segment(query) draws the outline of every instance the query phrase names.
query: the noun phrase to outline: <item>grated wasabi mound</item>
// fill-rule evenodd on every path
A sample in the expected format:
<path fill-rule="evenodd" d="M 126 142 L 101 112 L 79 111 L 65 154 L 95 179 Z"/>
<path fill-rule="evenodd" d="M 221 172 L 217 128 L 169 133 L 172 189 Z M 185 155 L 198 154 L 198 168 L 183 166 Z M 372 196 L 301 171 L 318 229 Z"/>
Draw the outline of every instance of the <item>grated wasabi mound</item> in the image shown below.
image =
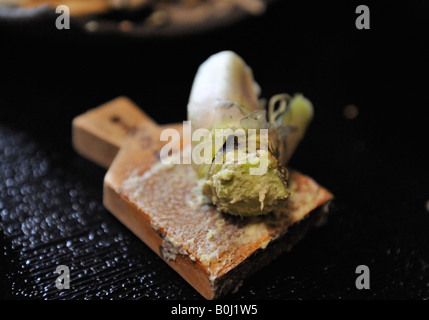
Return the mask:
<path fill-rule="evenodd" d="M 304 135 L 305 131 L 313 116 L 313 108 L 311 102 L 299 93 L 292 97 L 286 94 L 276 95 L 269 100 L 268 115 L 264 105 L 259 98 L 261 89 L 254 80 L 252 70 L 238 55 L 231 51 L 222 51 L 208 58 L 199 68 L 194 80 L 188 105 L 188 119 L 191 123 L 192 132 L 200 128 L 207 129 L 214 138 L 217 129 L 241 129 L 244 134 L 228 136 L 224 145 L 220 149 L 213 148 L 208 162 L 193 164 L 198 176 L 202 181 L 202 191 L 219 210 L 230 214 L 244 217 L 262 215 L 284 207 L 290 193 L 287 185 L 288 173 L 286 165 Z M 253 174 L 254 170 L 260 168 L 262 164 L 265 169 L 262 174 Z M 256 132 L 260 133 L 268 132 L 266 142 Z M 251 142 L 254 149 L 250 149 Z"/>

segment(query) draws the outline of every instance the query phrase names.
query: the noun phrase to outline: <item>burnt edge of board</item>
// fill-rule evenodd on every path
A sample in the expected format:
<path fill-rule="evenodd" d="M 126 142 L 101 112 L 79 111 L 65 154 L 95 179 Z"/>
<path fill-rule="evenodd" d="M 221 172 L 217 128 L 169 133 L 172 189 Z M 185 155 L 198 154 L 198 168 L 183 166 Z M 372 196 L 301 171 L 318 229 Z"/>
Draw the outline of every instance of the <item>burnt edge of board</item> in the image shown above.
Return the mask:
<path fill-rule="evenodd" d="M 303 218 L 292 225 L 280 236 L 269 243 L 265 249 L 258 249 L 244 261 L 221 277 L 217 278 L 213 283 L 214 299 L 218 299 L 229 293 L 234 292 L 241 286 L 246 278 L 258 271 L 280 256 L 284 252 L 289 251 L 312 230 L 321 227 L 327 223 L 328 218 L 333 212 L 333 200 L 329 200 L 319 207 L 312 211 Z"/>

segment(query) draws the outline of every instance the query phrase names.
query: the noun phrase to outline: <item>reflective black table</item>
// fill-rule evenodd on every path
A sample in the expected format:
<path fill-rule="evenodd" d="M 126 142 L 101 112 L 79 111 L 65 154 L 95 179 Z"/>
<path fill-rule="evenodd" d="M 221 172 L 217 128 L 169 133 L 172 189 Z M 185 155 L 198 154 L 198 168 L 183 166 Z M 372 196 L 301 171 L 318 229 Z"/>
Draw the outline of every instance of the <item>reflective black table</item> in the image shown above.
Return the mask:
<path fill-rule="evenodd" d="M 186 120 L 186 105 L 193 78 L 199 64 L 216 51 L 230 49 L 240 54 L 251 65 L 265 98 L 281 92 L 302 92 L 314 102 L 315 117 L 305 138 L 291 161 L 291 166 L 313 177 L 336 195 L 333 210 L 327 225 L 309 235 L 292 250 L 249 278 L 238 291 L 224 298 L 242 300 L 327 299 L 429 299 L 429 180 L 427 142 L 427 119 L 424 115 L 427 88 L 423 80 L 427 71 L 427 28 L 424 14 L 429 7 L 421 1 L 409 2 L 404 8 L 394 4 L 368 3 L 371 13 L 371 29 L 358 31 L 355 25 L 357 1 L 347 4 L 286 3 L 281 1 L 271 6 L 266 13 L 226 27 L 189 35 L 146 39 L 136 36 L 112 34 L 89 34 L 80 30 L 52 30 L 50 22 L 40 22 L 33 28 L 25 23 L 1 23 L 0 153 L 0 298 L 12 299 L 202 299 L 195 291 L 102 206 L 102 184 L 105 171 L 76 154 L 71 147 L 71 121 L 77 115 L 120 95 L 127 95 L 160 124 Z M 358 290 L 355 285 L 358 265 L 366 265 L 370 271 L 370 290 Z M 70 290 L 59 290 L 56 286 L 56 267 L 66 265 L 70 271 Z"/>

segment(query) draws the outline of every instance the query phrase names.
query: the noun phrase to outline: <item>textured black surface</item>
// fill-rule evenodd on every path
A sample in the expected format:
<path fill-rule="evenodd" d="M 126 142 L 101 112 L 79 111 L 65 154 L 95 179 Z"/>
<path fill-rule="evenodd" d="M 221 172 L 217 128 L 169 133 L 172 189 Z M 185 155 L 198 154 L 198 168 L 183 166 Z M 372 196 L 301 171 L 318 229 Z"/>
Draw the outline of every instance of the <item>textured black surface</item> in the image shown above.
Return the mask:
<path fill-rule="evenodd" d="M 44 26 L 45 33 L 26 36 L 26 28 L 2 28 L 2 84 L 0 91 L 0 297 L 18 299 L 201 299 L 194 290 L 109 213 L 102 205 L 102 183 L 105 171 L 74 153 L 71 146 L 71 120 L 77 115 L 119 95 L 128 95 L 159 123 L 182 121 L 186 116 L 186 102 L 196 68 L 208 55 L 223 49 L 234 49 L 251 65 L 266 97 L 281 92 L 303 91 L 315 104 L 316 116 L 305 139 L 292 161 L 292 166 L 312 176 L 336 195 L 335 212 L 327 226 L 311 234 L 291 251 L 248 279 L 238 292 L 227 297 L 233 299 L 429 299 L 429 186 L 426 119 L 424 115 L 426 85 L 420 76 L 427 74 L 425 45 L 428 40 L 423 15 L 427 6 L 420 0 L 405 7 L 385 4 L 371 7 L 372 29 L 364 33 L 354 28 L 355 4 L 341 5 L 278 4 L 263 17 L 247 21 L 237 26 L 200 36 L 175 39 L 145 41 L 134 39 L 88 37 L 77 33 L 57 33 Z M 70 266 L 72 289 L 60 291 L 55 288 L 55 268 L 61 264 Z M 366 264 L 371 270 L 371 290 L 358 291 L 355 286 L 355 267 Z M 343 116 L 345 105 L 355 104 L 360 112 L 354 120 Z M 396 23 L 403 14 L 408 18 Z"/>

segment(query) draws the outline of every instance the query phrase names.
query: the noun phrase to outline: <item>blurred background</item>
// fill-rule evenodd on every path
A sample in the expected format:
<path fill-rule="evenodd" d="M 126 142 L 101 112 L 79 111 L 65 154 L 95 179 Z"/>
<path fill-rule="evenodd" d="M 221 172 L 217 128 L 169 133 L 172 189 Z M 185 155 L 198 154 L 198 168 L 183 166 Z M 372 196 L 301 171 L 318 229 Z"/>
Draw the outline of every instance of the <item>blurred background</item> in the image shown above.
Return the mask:
<path fill-rule="evenodd" d="M 370 10 L 370 30 L 359 30 L 355 27 L 357 0 L 345 3 L 306 1 L 69 1 L 40 3 L 45 1 L 0 1 L 0 167 L 0 297 L 13 299 L 201 299 L 199 295 L 107 211 L 102 204 L 102 184 L 105 171 L 76 154 L 71 147 L 71 122 L 74 117 L 120 95 L 128 96 L 159 124 L 186 120 L 186 105 L 195 72 L 200 64 L 213 53 L 226 49 L 236 51 L 251 67 L 266 99 L 280 92 L 301 92 L 314 103 L 315 117 L 304 140 L 291 161 L 291 166 L 311 176 L 335 194 L 334 211 L 328 225 L 308 236 L 292 250 L 247 280 L 238 292 L 226 298 L 235 299 L 429 299 L 429 185 L 426 101 L 427 86 L 428 28 L 426 14 L 429 8 L 427 1 L 410 1 L 406 4 L 389 1 L 365 2 Z M 70 265 L 72 289 L 60 291 L 55 288 L 55 267 L 59 264 Z M 355 286 L 355 268 L 363 263 L 371 269 L 371 289 L 359 291 Z M 70 29 L 57 30 L 55 7 L 60 4 L 69 4 L 71 14 Z"/>

